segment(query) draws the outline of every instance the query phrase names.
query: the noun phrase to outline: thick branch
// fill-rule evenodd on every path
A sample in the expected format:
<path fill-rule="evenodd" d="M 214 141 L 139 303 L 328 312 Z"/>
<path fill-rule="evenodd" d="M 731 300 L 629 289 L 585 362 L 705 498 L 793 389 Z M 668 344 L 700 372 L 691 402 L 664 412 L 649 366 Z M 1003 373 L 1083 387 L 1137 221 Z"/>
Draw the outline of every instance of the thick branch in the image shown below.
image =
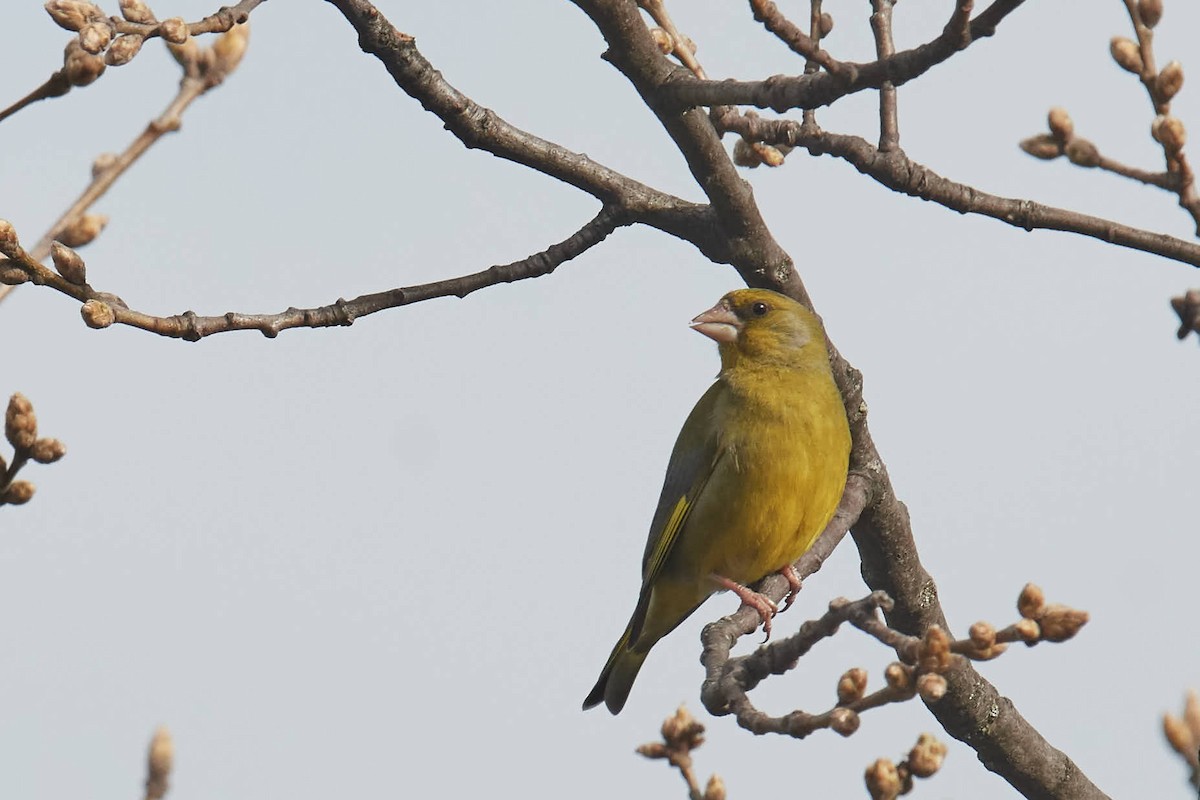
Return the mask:
<path fill-rule="evenodd" d="M 814 155 L 831 155 L 849 162 L 862 172 L 890 189 L 939 204 L 961 213 L 981 214 L 1026 230 L 1043 229 L 1074 233 L 1200 267 L 1200 244 L 1140 229 L 1094 216 L 1024 200 L 993 195 L 950 180 L 909 158 L 900 150 L 885 153 L 861 137 L 830 133 L 789 120 L 772 120 L 727 114 L 718 121 L 722 128 L 759 141 L 803 147 Z"/>
<path fill-rule="evenodd" d="M 585 156 L 517 128 L 455 89 L 418 51 L 414 38 L 398 30 L 367 0 L 327 0 L 341 12 L 358 33 L 360 48 L 380 61 L 403 91 L 444 122 L 446 128 L 469 148 L 483 150 L 555 178 L 591 194 L 607 206 L 621 210 L 630 222 L 644 223 L 695 244 L 708 257 L 721 263 L 730 260 L 713 231 L 714 220 L 707 209 L 640 183 Z"/>
<path fill-rule="evenodd" d="M 847 95 L 869 89 L 878 89 L 887 84 L 897 87 L 923 74 L 933 67 L 944 62 L 974 41 L 992 35 L 997 24 L 1020 4 L 1021 0 L 995 3 L 970 23 L 964 36 L 962 26 L 951 24 L 936 38 L 924 44 L 869 63 L 840 62 L 838 71 L 798 76 L 777 76 L 757 81 L 702 81 L 680 71 L 674 74 L 657 99 L 666 106 L 674 109 L 696 106 L 736 105 L 770 108 L 778 112 L 794 109 L 813 109 L 830 104 Z"/>

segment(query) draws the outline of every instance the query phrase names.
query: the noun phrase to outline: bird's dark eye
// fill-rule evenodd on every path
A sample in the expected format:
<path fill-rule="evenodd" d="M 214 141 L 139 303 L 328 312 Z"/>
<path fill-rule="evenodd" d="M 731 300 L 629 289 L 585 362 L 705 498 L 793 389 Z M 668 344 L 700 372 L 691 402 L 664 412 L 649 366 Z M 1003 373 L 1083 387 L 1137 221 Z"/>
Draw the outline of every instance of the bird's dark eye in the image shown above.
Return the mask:
<path fill-rule="evenodd" d="M 769 306 L 765 303 L 760 301 L 752 304 L 751 311 L 754 315 L 760 317 L 765 315 L 769 309 Z"/>

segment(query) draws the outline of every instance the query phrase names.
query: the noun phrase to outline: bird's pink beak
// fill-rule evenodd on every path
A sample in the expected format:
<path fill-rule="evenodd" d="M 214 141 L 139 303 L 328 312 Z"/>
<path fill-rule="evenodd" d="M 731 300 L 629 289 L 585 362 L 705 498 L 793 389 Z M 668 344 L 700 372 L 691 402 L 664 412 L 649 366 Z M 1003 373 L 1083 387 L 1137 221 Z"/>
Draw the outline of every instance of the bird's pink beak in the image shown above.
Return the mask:
<path fill-rule="evenodd" d="M 730 343 L 736 341 L 743 323 L 736 316 L 723 301 L 694 318 L 690 324 L 692 329 L 720 343 Z"/>

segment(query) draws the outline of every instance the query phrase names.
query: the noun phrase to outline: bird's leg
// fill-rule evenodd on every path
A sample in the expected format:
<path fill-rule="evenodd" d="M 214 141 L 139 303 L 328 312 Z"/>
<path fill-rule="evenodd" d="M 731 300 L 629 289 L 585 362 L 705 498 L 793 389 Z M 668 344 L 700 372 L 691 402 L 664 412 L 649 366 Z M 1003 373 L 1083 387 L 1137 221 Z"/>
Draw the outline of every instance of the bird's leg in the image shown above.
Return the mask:
<path fill-rule="evenodd" d="M 789 590 L 784 600 L 784 605 L 782 610 L 786 611 L 793 603 L 798 594 L 802 588 L 802 583 L 799 575 L 792 564 L 789 564 L 779 571 L 786 579 L 789 586 Z"/>
<path fill-rule="evenodd" d="M 771 619 L 778 611 L 778 606 L 768 597 L 728 578 L 714 574 L 710 578 L 723 588 L 731 591 L 737 595 L 744 605 L 751 607 L 758 613 L 763 625 L 764 632 L 766 637 L 764 641 L 769 640 L 772 624 Z"/>

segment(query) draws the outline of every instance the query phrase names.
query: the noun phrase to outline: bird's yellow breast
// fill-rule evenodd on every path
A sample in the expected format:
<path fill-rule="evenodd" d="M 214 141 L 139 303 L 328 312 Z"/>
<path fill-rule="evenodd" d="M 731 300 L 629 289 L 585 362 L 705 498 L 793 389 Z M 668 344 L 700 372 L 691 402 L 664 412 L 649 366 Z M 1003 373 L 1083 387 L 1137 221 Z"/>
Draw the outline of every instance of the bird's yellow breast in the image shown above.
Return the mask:
<path fill-rule="evenodd" d="M 721 432 L 716 465 L 708 486 L 693 509 L 674 553 L 664 568 L 664 578 L 698 581 L 697 592 L 711 592 L 710 575 L 720 575 L 743 584 L 750 584 L 796 560 L 808 549 L 832 516 L 844 487 L 851 441 L 841 399 L 827 371 L 800 372 L 771 370 L 762 374 L 725 375 L 726 387 L 714 409 L 714 421 Z"/>

